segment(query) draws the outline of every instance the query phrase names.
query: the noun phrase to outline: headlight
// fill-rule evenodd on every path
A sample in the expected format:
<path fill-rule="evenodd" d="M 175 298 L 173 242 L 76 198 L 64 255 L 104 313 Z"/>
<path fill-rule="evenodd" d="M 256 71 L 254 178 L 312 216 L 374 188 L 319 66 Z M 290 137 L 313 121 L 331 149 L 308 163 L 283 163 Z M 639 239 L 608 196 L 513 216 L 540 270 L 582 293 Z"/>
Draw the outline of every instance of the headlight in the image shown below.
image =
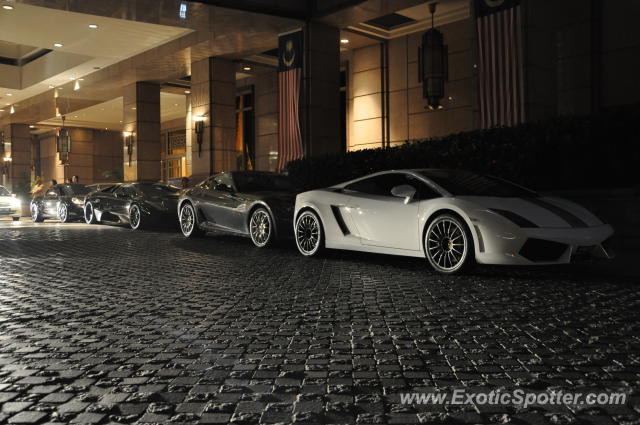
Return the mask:
<path fill-rule="evenodd" d="M 77 198 L 76 199 L 75 197 L 71 199 L 72 203 L 76 204 L 77 205 L 82 205 L 83 203 L 83 199 Z"/>
<path fill-rule="evenodd" d="M 499 209 L 490 209 L 487 211 L 497 214 L 510 221 L 522 228 L 537 228 L 538 226 L 532 222 L 521 216 L 517 214 L 510 211 Z"/>

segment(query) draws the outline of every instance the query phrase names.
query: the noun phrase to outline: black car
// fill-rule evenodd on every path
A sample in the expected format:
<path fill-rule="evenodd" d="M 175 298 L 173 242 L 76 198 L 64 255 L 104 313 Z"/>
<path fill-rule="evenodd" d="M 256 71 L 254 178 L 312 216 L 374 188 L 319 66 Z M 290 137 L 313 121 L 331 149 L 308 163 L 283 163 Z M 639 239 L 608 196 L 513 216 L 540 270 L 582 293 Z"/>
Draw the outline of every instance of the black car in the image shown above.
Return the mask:
<path fill-rule="evenodd" d="M 142 229 L 154 225 L 168 224 L 173 225 L 177 224 L 177 212 L 176 208 L 180 189 L 175 187 L 159 183 L 119 183 L 107 187 L 101 190 L 91 192 L 86 198 L 84 205 L 84 216 L 86 223 L 91 224 L 105 222 L 129 224 L 133 230 Z"/>
<path fill-rule="evenodd" d="M 185 190 L 181 195 L 178 206 L 180 227 L 185 237 L 192 237 L 204 234 L 207 230 L 220 230 L 251 237 L 254 244 L 259 247 L 266 247 L 277 237 L 292 237 L 292 215 L 297 191 L 286 176 L 270 172 L 238 171 L 216 174 L 192 188 Z"/>
<path fill-rule="evenodd" d="M 83 206 L 86 195 L 90 192 L 90 188 L 82 184 L 59 184 L 51 186 L 45 193 L 44 196 L 35 197 L 31 202 L 30 207 L 32 218 L 34 222 L 41 222 L 46 219 L 52 218 L 56 218 L 65 223 L 74 220 L 83 218 Z"/>

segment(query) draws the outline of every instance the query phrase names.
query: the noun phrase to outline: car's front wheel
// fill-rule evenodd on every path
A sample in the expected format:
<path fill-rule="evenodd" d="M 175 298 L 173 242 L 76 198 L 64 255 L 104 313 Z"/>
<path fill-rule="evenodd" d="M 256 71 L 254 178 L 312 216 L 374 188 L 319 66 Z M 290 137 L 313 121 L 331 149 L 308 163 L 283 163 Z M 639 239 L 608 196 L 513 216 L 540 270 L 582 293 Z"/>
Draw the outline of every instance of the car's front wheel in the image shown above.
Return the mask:
<path fill-rule="evenodd" d="M 66 223 L 69 221 L 69 217 L 68 208 L 66 204 L 62 203 L 58 206 L 58 217 L 61 223 Z"/>
<path fill-rule="evenodd" d="M 191 203 L 185 202 L 180 209 L 179 216 L 179 220 L 180 228 L 182 232 L 185 237 L 190 238 L 200 236 L 205 233 L 199 228 L 197 221 L 195 209 Z"/>
<path fill-rule="evenodd" d="M 313 256 L 318 254 L 324 246 L 323 231 L 322 225 L 320 219 L 316 213 L 310 210 L 308 210 L 301 213 L 298 217 L 295 224 L 295 236 L 296 244 L 301 254 L 308 256 Z"/>
<path fill-rule="evenodd" d="M 249 223 L 249 232 L 254 245 L 261 248 L 269 245 L 273 238 L 273 226 L 271 217 L 268 211 L 264 208 L 260 207 L 252 212 Z"/>
<path fill-rule="evenodd" d="M 88 224 L 94 224 L 98 223 L 98 222 L 93 205 L 89 202 L 85 204 L 84 209 L 84 214 L 85 222 Z"/>
<path fill-rule="evenodd" d="M 33 222 L 40 222 L 44 221 L 44 218 L 42 213 L 40 209 L 37 204 L 32 204 L 31 207 L 31 214 Z"/>
<path fill-rule="evenodd" d="M 473 241 L 465 223 L 459 217 L 449 214 L 442 214 L 435 218 L 429 225 L 425 233 L 424 240 L 424 244 L 425 254 L 430 264 L 436 271 L 446 274 L 452 274 L 460 271 L 467 267 L 474 259 Z"/>
<path fill-rule="evenodd" d="M 144 229 L 145 227 L 144 218 L 142 212 L 140 208 L 137 204 L 131 206 L 129 213 L 129 219 L 130 227 L 134 230 Z"/>

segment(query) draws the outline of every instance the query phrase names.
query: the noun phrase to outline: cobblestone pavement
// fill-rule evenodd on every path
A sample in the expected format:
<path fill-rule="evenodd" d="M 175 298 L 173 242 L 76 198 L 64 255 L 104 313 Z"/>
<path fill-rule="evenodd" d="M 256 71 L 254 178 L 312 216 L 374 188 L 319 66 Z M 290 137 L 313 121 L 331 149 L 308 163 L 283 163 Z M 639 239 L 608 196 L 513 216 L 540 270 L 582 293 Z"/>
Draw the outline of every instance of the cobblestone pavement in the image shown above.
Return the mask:
<path fill-rule="evenodd" d="M 640 325 L 640 287 L 633 281 L 576 273 L 578 269 L 534 269 L 480 268 L 465 277 L 442 277 L 428 270 L 423 260 L 332 251 L 320 259 L 303 258 L 290 246 L 256 250 L 247 239 L 220 235 L 190 241 L 171 231 L 138 233 L 122 227 L 48 224 L 0 224 L 0 423 L 358 423 L 554 423 L 632 424 L 640 421 Z M 531 407 L 472 405 L 400 405 L 399 393 L 435 390 L 462 389 L 479 390 L 520 388 L 538 391 L 625 391 L 630 397 L 627 405 L 586 408 L 554 405 Z"/>

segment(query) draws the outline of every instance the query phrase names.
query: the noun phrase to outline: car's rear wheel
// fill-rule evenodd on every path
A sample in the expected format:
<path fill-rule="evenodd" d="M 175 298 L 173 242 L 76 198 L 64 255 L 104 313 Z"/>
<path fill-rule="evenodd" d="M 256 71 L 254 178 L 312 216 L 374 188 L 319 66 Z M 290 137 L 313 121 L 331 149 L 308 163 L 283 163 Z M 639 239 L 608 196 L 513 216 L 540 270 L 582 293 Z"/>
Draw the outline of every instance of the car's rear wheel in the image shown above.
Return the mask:
<path fill-rule="evenodd" d="M 318 254 L 322 250 L 324 243 L 323 229 L 320 219 L 316 213 L 310 210 L 308 210 L 301 213 L 296 220 L 295 229 L 295 236 L 296 244 L 301 254 L 308 256 L 313 256 Z"/>
<path fill-rule="evenodd" d="M 58 217 L 61 223 L 67 223 L 69 220 L 68 208 L 66 204 L 62 203 L 58 206 Z"/>
<path fill-rule="evenodd" d="M 424 240 L 424 244 L 425 254 L 430 264 L 436 271 L 446 274 L 451 274 L 459 272 L 468 266 L 474 259 L 473 241 L 469 231 L 465 223 L 457 216 L 450 214 L 441 214 L 431 221 L 425 233 Z"/>
<path fill-rule="evenodd" d="M 33 222 L 40 222 L 44 221 L 44 218 L 40 209 L 36 204 L 32 204 L 31 207 L 31 214 Z"/>
<path fill-rule="evenodd" d="M 254 210 L 251 215 L 249 223 L 249 232 L 254 245 L 261 248 L 269 245 L 273 238 L 273 223 L 269 212 L 264 208 L 261 207 Z"/>
<path fill-rule="evenodd" d="M 197 237 L 203 235 L 204 233 L 199 227 L 197 221 L 196 213 L 195 209 L 191 203 L 187 202 L 182 205 L 180 209 L 179 218 L 180 228 L 184 236 L 188 238 Z"/>
<path fill-rule="evenodd" d="M 131 206 L 129 213 L 129 221 L 130 227 L 134 230 L 144 229 L 145 227 L 144 219 L 140 207 L 136 204 Z"/>
<path fill-rule="evenodd" d="M 88 224 L 94 224 L 98 223 L 98 222 L 93 205 L 89 202 L 85 205 L 84 210 L 84 214 L 85 222 Z"/>

